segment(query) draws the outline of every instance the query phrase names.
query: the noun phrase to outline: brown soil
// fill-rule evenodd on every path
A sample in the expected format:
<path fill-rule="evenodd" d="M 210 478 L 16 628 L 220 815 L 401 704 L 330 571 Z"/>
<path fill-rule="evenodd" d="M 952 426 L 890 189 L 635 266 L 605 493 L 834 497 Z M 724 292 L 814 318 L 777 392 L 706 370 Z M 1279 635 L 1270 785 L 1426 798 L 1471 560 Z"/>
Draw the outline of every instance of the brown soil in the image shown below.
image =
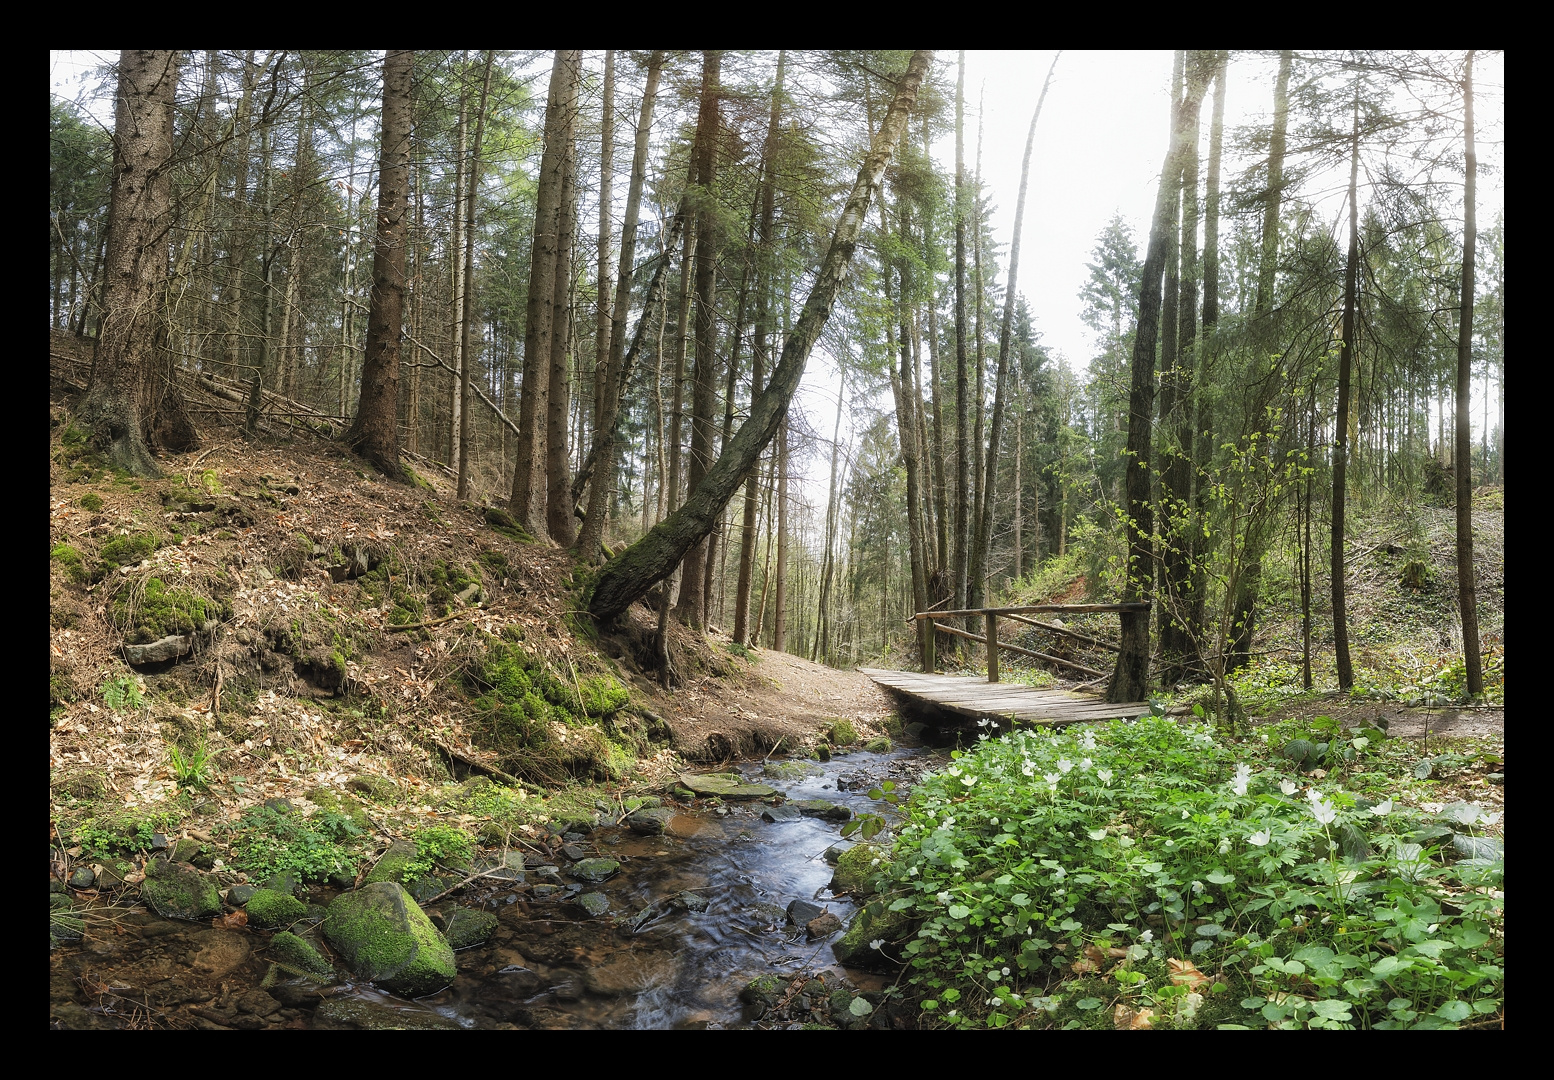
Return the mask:
<path fill-rule="evenodd" d="M 883 691 L 860 672 L 838 670 L 785 653 L 753 648 L 750 661 L 728 657 L 735 669 L 731 677 L 704 676 L 669 694 L 650 691 L 674 734 L 674 748 L 689 758 L 719 760 L 768 752 L 783 739 L 787 749 L 809 748 L 836 719 L 850 720 L 862 740 L 883 733 L 893 707 Z M 726 654 L 728 639 L 713 635 L 709 640 L 711 647 Z"/>

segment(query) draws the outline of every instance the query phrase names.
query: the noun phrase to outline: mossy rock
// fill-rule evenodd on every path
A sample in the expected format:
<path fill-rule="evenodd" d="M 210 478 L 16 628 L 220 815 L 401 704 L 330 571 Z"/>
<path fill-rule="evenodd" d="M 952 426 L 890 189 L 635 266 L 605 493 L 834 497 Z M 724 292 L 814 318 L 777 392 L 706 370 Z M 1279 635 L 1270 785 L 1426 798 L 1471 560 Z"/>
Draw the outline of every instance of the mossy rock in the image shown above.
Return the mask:
<path fill-rule="evenodd" d="M 400 884 L 381 881 L 340 896 L 329 906 L 324 925 L 325 936 L 355 974 L 395 993 L 413 997 L 431 993 L 451 983 L 456 973 L 452 948 Z"/>
<path fill-rule="evenodd" d="M 368 774 L 352 777 L 346 785 L 350 790 L 360 793 L 377 802 L 391 802 L 397 797 L 398 789 L 393 782 L 381 777 Z"/>
<path fill-rule="evenodd" d="M 159 542 L 155 534 L 149 533 L 139 533 L 117 537 L 102 546 L 99 552 L 103 573 L 124 566 L 138 564 L 157 549 Z"/>
<path fill-rule="evenodd" d="M 301 919 L 307 912 L 306 905 L 287 893 L 261 887 L 250 899 L 245 908 L 250 924 L 262 928 L 272 928 L 289 925 Z"/>
<path fill-rule="evenodd" d="M 498 927 L 498 917 L 492 912 L 463 907 L 458 907 L 450 915 L 443 933 L 450 947 L 456 951 L 477 946 L 486 942 Z"/>
<path fill-rule="evenodd" d="M 218 612 L 214 601 L 186 590 L 168 587 L 160 578 L 152 577 L 145 580 L 142 590 L 128 584 L 119 590 L 113 602 L 112 613 L 114 625 L 126 631 L 125 643 L 129 645 L 145 645 L 172 636 L 188 635 L 199 629 Z"/>
<path fill-rule="evenodd" d="M 529 544 L 535 543 L 535 537 L 521 526 L 507 511 L 494 507 L 488 507 L 485 511 L 485 521 L 494 530 L 518 542 Z"/>
<path fill-rule="evenodd" d="M 870 917 L 866 910 L 861 910 L 855 914 L 846 932 L 832 946 L 836 959 L 843 965 L 896 972 L 900 967 L 886 955 L 884 945 L 897 943 L 912 931 L 913 921 L 902 913 L 886 910 L 879 917 Z M 875 941 L 882 941 L 882 949 L 873 949 L 870 944 Z"/>
<path fill-rule="evenodd" d="M 214 917 L 221 913 L 221 900 L 214 880 L 190 866 L 157 859 L 146 864 L 146 880 L 141 884 L 141 897 L 153 911 L 166 918 L 196 920 Z"/>
<path fill-rule="evenodd" d="M 864 749 L 870 752 L 879 753 L 884 753 L 889 752 L 892 748 L 892 744 L 889 738 L 882 736 L 871 739 L 865 743 Z"/>
<path fill-rule="evenodd" d="M 738 773 L 722 773 L 700 774 L 682 773 L 679 777 L 680 782 L 699 796 L 708 797 L 714 796 L 732 800 L 744 800 L 768 798 L 779 793 L 776 789 L 760 784 L 747 784 Z"/>
<path fill-rule="evenodd" d="M 762 774 L 769 778 L 787 781 L 799 780 L 807 777 L 819 775 L 824 771 L 809 761 L 768 761 L 763 765 Z"/>
<path fill-rule="evenodd" d="M 322 979 L 332 978 L 334 971 L 332 964 L 308 941 L 288 931 L 280 931 L 271 940 L 269 950 L 271 959 L 291 971 Z"/>
<path fill-rule="evenodd" d="M 415 842 L 403 840 L 394 840 L 363 881 L 364 885 L 382 882 L 390 882 L 403 883 L 410 867 L 417 857 L 418 851 Z"/>
<path fill-rule="evenodd" d="M 838 719 L 831 724 L 828 730 L 828 736 L 831 743 L 836 747 L 852 746 L 859 741 L 857 732 L 851 721 L 844 719 Z"/>
<path fill-rule="evenodd" d="M 843 852 L 838 858 L 831 886 L 833 892 L 849 894 L 861 898 L 873 895 L 877 878 L 888 869 L 890 861 L 886 849 L 870 844 L 859 844 Z"/>

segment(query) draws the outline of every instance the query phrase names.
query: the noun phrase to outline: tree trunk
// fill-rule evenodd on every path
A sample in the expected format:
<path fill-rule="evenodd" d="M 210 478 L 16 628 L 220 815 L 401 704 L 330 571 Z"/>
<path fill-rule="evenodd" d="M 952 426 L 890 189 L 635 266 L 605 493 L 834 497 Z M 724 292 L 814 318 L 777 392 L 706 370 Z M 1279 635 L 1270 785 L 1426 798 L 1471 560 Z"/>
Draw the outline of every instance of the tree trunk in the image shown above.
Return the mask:
<path fill-rule="evenodd" d="M 568 65 L 568 85 L 565 91 L 565 105 L 557 135 L 561 141 L 561 190 L 557 218 L 556 266 L 553 283 L 545 446 L 545 524 L 549 537 L 563 547 L 571 547 L 575 539 L 574 499 L 571 494 L 568 425 L 570 407 L 569 358 L 572 354 L 572 269 L 577 213 L 575 124 L 581 76 L 581 53 L 573 50 Z"/>
<path fill-rule="evenodd" d="M 1201 628 L 1194 617 L 1195 558 L 1200 547 L 1192 500 L 1193 475 L 1198 269 L 1197 238 L 1200 118 L 1202 102 L 1212 70 L 1214 55 L 1193 50 L 1188 56 L 1183 107 L 1189 111 L 1182 175 L 1176 326 L 1166 323 L 1165 334 L 1176 333 L 1174 364 L 1163 364 L 1160 397 L 1160 425 L 1172 425 L 1170 435 L 1162 431 L 1164 468 L 1161 476 L 1162 530 L 1170 539 L 1162 553 L 1161 577 L 1166 601 L 1158 617 L 1162 660 L 1161 682 L 1169 685 L 1190 677 L 1202 667 L 1198 643 Z"/>
<path fill-rule="evenodd" d="M 602 97 L 599 169 L 599 211 L 596 253 L 596 282 L 593 402 L 591 429 L 593 440 L 597 442 L 606 408 L 604 394 L 612 327 L 610 278 L 611 218 L 613 209 L 615 50 L 606 50 Z M 607 485 L 614 479 L 612 474 L 600 477 Z"/>
<path fill-rule="evenodd" d="M 173 104 L 178 75 L 178 53 L 165 50 L 125 50 L 120 57 L 115 115 L 114 160 L 104 278 L 104 315 L 98 336 L 91 382 L 80 414 L 111 464 L 137 476 L 161 476 L 146 440 L 145 421 L 156 404 L 154 375 L 157 371 L 155 345 L 168 266 L 167 234 L 172 222 L 171 165 L 174 153 Z"/>
<path fill-rule="evenodd" d="M 401 481 L 406 478 L 399 462 L 398 407 L 399 344 L 402 332 L 406 261 L 405 251 L 410 139 L 410 108 L 414 53 L 408 50 L 387 51 L 384 62 L 384 91 L 377 230 L 374 249 L 373 286 L 369 311 L 367 346 L 362 371 L 362 387 L 356 419 L 345 439 L 387 477 Z"/>
<path fill-rule="evenodd" d="M 687 470 L 687 489 L 694 490 L 708 471 L 712 457 L 716 359 L 715 277 L 720 240 L 712 190 L 715 179 L 719 118 L 721 51 L 711 50 L 704 52 L 700 107 L 695 145 L 695 183 L 697 191 L 697 245 L 695 271 L 696 310 L 695 325 L 696 350 L 692 394 L 692 423 L 690 457 Z M 684 624 L 698 631 L 706 627 L 705 588 L 708 550 L 705 540 L 699 540 L 689 548 L 682 567 L 680 600 L 675 614 Z"/>
<path fill-rule="evenodd" d="M 454 199 L 449 260 L 452 274 L 451 303 L 450 353 L 452 372 L 450 379 L 450 422 L 448 430 L 448 464 L 457 469 L 463 457 L 461 452 L 463 424 L 461 420 L 464 399 L 463 330 L 465 281 L 464 277 L 463 234 L 465 218 L 468 118 L 467 64 L 461 64 L 461 85 L 456 139 Z"/>
<path fill-rule="evenodd" d="M 509 510 L 534 535 L 546 535 L 545 492 L 546 431 L 554 298 L 564 164 L 562 127 L 569 122 L 575 107 L 576 70 L 581 58 L 577 50 L 556 50 L 547 96 L 545 140 L 536 195 L 536 211 L 527 302 L 522 390 L 520 399 L 517 456 Z"/>
<path fill-rule="evenodd" d="M 471 439 L 471 370 L 475 353 L 475 337 L 473 327 L 475 312 L 474 254 L 476 209 L 481 176 L 481 158 L 485 117 L 494 61 L 494 50 L 486 50 L 483 81 L 477 110 L 472 153 L 468 169 L 468 187 L 465 203 L 464 251 L 453 256 L 463 260 L 461 310 L 460 322 L 462 341 L 458 352 L 463 362 L 459 365 L 459 446 L 456 497 L 461 501 L 469 498 L 469 455 Z"/>
<path fill-rule="evenodd" d="M 767 362 L 771 287 L 770 253 L 775 204 L 775 162 L 787 52 L 780 50 L 761 167 L 761 214 L 756 255 L 756 315 L 753 333 L 751 403 L 761 395 Z M 759 463 L 751 467 L 746 483 L 739 572 L 734 621 L 734 640 L 743 643 L 751 639 L 748 617 L 753 576 L 756 537 Z"/>
<path fill-rule="evenodd" d="M 846 274 L 868 206 L 905 124 L 932 56 L 929 51 L 917 51 L 897 85 L 897 94 L 858 174 L 804 308 L 784 343 L 779 363 L 762 395 L 752 404 L 751 415 L 684 506 L 603 569 L 595 585 L 589 604 L 591 614 L 600 622 L 613 622 L 627 606 L 673 570 L 687 550 L 711 529 L 728 500 L 785 419 L 789 402 Z"/>
<path fill-rule="evenodd" d="M 629 310 L 640 204 L 645 181 L 649 134 L 665 52 L 657 49 L 650 55 L 643 99 L 636 133 L 632 170 L 625 217 L 622 224 L 621 243 L 602 392 L 595 434 L 595 449 L 590 455 L 597 478 L 591 481 L 587 511 L 576 545 L 577 554 L 592 561 L 602 544 L 610 490 L 613 485 L 617 467 L 616 430 L 620 414 L 626 323 Z M 641 317 L 643 327 L 649 322 L 652 289 Z M 661 281 L 661 274 L 656 274 L 655 283 Z M 586 461 L 581 474 L 589 469 Z"/>
<path fill-rule="evenodd" d="M 1348 691 L 1353 685 L 1353 672 L 1348 643 L 1344 559 L 1347 465 L 1350 431 L 1351 377 L 1356 327 L 1359 250 L 1357 198 L 1359 107 L 1356 96 L 1351 142 L 1351 178 L 1348 192 L 1350 233 L 1345 278 L 1345 300 L 1340 357 L 1333 457 L 1333 489 L 1331 514 L 1330 555 L 1331 590 L 1337 672 L 1340 690 Z"/>
<path fill-rule="evenodd" d="M 997 464 L 1000 454 L 1005 406 L 1005 396 L 1012 345 L 1013 316 L 1018 297 L 1018 278 L 1021 238 L 1030 163 L 1037 123 L 1057 61 L 1055 56 L 1045 81 L 1029 128 L 1018 192 L 1003 315 L 1000 330 L 998 364 L 995 379 L 994 401 L 986 453 L 984 490 L 973 552 L 973 582 L 980 582 L 985 574 L 990 554 L 996 486 Z M 1016 525 L 1016 577 L 1020 563 L 1018 523 Z M 1020 477 L 1016 463 L 1016 486 Z"/>
<path fill-rule="evenodd" d="M 1461 281 L 1456 392 L 1456 449 L 1457 467 L 1455 501 L 1458 595 L 1462 624 L 1467 692 L 1474 696 L 1484 693 L 1477 617 L 1472 525 L 1472 484 L 1470 414 L 1472 343 L 1475 290 L 1476 220 L 1476 162 L 1472 78 L 1474 50 L 1467 51 L 1463 78 L 1465 167 L 1463 260 Z"/>
<path fill-rule="evenodd" d="M 956 610 L 967 607 L 970 499 L 972 494 L 970 431 L 970 372 L 966 341 L 967 336 L 965 262 L 967 202 L 964 160 L 964 92 L 965 54 L 961 50 L 956 94 L 955 249 L 956 417 L 954 538 L 952 560 L 953 602 Z"/>
<path fill-rule="evenodd" d="M 1162 279 L 1176 219 L 1174 193 L 1187 147 L 1188 103 L 1176 101 L 1174 90 L 1170 143 L 1162 170 L 1141 281 L 1138 315 L 1132 359 L 1126 471 L 1128 567 L 1123 593 L 1125 603 L 1150 600 L 1154 561 L 1150 466 L 1152 455 L 1151 427 L 1154 409 L 1155 350 L 1161 333 Z M 1142 700 L 1149 693 L 1149 612 L 1125 612 L 1120 615 L 1121 630 L 1120 651 L 1105 700 L 1116 703 Z"/>
<path fill-rule="evenodd" d="M 776 507 L 777 529 L 776 544 L 777 548 L 774 595 L 774 613 L 772 647 L 777 652 L 786 651 L 787 591 L 788 526 L 787 522 L 790 418 L 784 414 L 777 437 L 778 443 L 776 457 L 777 482 Z"/>

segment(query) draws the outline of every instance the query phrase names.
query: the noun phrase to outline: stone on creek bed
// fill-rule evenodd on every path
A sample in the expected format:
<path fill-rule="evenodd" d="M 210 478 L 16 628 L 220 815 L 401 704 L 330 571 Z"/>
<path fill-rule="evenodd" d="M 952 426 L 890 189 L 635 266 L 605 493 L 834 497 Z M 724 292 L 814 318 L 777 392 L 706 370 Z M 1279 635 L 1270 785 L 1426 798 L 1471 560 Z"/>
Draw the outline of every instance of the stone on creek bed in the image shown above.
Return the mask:
<path fill-rule="evenodd" d="M 316 1029 L 331 1030 L 462 1030 L 458 1023 L 428 1010 L 400 1008 L 365 1000 L 340 998 L 328 1001 L 318 1007 L 314 1014 L 312 1026 Z"/>
<path fill-rule="evenodd" d="M 762 820 L 772 823 L 780 823 L 800 820 L 803 816 L 799 809 L 787 804 L 766 806 L 761 813 Z"/>
<path fill-rule="evenodd" d="M 620 869 L 620 864 L 617 860 L 608 858 L 590 858 L 577 862 L 570 871 L 573 876 L 587 882 L 594 883 L 602 882 L 615 874 Z"/>
<path fill-rule="evenodd" d="M 716 797 L 733 800 L 751 800 L 771 797 L 778 794 L 777 790 L 766 785 L 746 783 L 744 778 L 736 773 L 722 773 L 700 774 L 683 773 L 679 778 L 686 788 L 703 797 Z"/>
<path fill-rule="evenodd" d="M 832 803 L 826 800 L 814 799 L 812 800 L 791 800 L 787 805 L 795 807 L 804 815 L 818 817 L 830 821 L 846 822 L 852 818 L 852 811 L 847 807 Z"/>
<path fill-rule="evenodd" d="M 632 831 L 642 835 L 659 835 L 664 833 L 675 814 L 670 808 L 645 808 L 634 811 L 625 818 L 624 822 Z"/>
<path fill-rule="evenodd" d="M 393 882 L 379 882 L 342 895 L 330 904 L 324 926 L 325 935 L 354 973 L 393 992 L 413 996 L 425 995 L 452 983 L 456 972 L 452 948 L 402 886 Z"/>
<path fill-rule="evenodd" d="M 166 918 L 196 920 L 213 917 L 221 912 L 221 900 L 214 880 L 190 866 L 154 859 L 146 865 L 146 879 L 141 886 L 141 897 L 152 910 Z"/>

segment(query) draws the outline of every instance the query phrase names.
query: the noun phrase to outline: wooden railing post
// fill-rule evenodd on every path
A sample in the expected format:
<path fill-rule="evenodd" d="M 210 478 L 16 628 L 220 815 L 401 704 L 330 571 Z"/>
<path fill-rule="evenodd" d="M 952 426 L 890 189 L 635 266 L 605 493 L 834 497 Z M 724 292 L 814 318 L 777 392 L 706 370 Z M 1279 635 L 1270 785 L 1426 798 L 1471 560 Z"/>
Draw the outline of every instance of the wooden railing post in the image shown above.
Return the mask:
<path fill-rule="evenodd" d="M 997 615 L 991 611 L 986 611 L 985 616 L 988 677 L 989 683 L 999 683 L 997 621 Z"/>
<path fill-rule="evenodd" d="M 927 622 L 927 630 L 925 648 L 925 668 L 928 674 L 936 673 L 936 646 L 937 626 L 931 615 L 921 614 L 917 617 Z"/>

